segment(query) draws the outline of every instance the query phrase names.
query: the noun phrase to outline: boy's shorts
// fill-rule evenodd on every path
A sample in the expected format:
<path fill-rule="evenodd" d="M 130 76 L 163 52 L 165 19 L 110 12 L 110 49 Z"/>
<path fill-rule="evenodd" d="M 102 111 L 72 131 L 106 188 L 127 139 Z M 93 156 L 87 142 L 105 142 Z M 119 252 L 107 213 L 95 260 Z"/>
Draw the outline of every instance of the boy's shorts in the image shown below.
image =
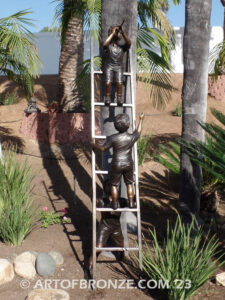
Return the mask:
<path fill-rule="evenodd" d="M 115 67 L 111 66 L 107 66 L 104 71 L 104 78 L 105 82 L 110 82 L 112 83 L 114 78 L 116 83 L 122 83 L 123 81 L 123 71 L 122 67 L 118 67 L 118 66 Z"/>
<path fill-rule="evenodd" d="M 104 246 L 106 245 L 109 238 L 117 245 L 122 246 L 123 244 L 123 237 L 121 229 L 119 217 L 114 219 L 103 219 L 101 220 L 97 230 L 97 238 L 96 242 L 97 246 L 100 245 Z"/>
<path fill-rule="evenodd" d="M 132 184 L 134 181 L 134 168 L 133 163 L 131 164 L 125 164 L 119 163 L 121 164 L 113 164 L 110 173 L 110 185 L 117 186 L 120 184 L 122 175 L 123 175 L 125 184 Z"/>

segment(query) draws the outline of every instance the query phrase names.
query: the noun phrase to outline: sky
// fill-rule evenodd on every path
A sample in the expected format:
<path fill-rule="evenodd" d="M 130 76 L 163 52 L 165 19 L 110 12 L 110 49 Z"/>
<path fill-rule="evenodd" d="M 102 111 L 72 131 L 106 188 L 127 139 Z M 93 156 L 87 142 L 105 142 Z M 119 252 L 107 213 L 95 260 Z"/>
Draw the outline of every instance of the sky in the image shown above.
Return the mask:
<path fill-rule="evenodd" d="M 34 19 L 35 27 L 31 29 L 32 32 L 36 32 L 40 31 L 43 27 L 51 25 L 54 14 L 54 10 L 56 6 L 56 2 L 52 0 L 0 0 L 1 2 L 0 18 L 8 16 L 20 10 L 29 9 L 34 12 L 30 16 L 30 18 Z M 171 4 L 171 6 L 167 15 L 168 18 L 173 26 L 179 26 L 183 27 L 185 20 L 184 15 L 185 17 L 185 0 L 182 0 L 180 6 L 175 6 Z M 212 0 L 211 26 L 223 26 L 223 8 L 219 0 Z"/>

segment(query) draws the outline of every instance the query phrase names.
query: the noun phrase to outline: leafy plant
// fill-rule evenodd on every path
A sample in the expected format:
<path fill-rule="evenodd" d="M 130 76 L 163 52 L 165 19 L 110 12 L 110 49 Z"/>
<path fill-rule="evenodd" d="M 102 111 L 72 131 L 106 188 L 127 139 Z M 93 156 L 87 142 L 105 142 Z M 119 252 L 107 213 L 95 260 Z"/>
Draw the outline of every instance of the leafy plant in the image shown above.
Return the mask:
<path fill-rule="evenodd" d="M 193 161 L 198 164 L 214 178 L 217 189 L 224 189 L 225 185 L 225 156 L 224 152 L 225 146 L 225 128 L 224 130 L 225 122 L 225 115 L 218 111 L 219 110 L 211 109 L 212 113 L 215 117 L 220 123 L 221 125 L 205 123 L 199 123 L 202 128 L 206 131 L 211 140 L 210 145 L 206 142 L 194 141 L 188 143 L 182 140 L 181 142 L 185 147 L 187 152 Z"/>
<path fill-rule="evenodd" d="M 30 232 L 34 226 L 37 220 L 37 216 L 36 209 L 30 196 L 30 186 L 33 176 L 31 168 L 27 163 L 20 163 L 13 152 L 9 152 L 8 156 L 4 156 L 4 161 L 0 160 L 0 204 L 1 208 L 0 213 L 0 236 L 3 241 L 14 245 L 20 245 L 25 238 Z"/>
<path fill-rule="evenodd" d="M 179 215 L 173 228 L 168 221 L 167 228 L 167 234 L 162 246 L 160 248 L 160 242 L 157 236 L 155 229 L 153 231 L 149 229 L 150 237 L 152 240 L 152 244 L 153 252 L 150 248 L 146 240 L 145 241 L 146 250 L 142 250 L 143 260 L 143 267 L 144 277 L 147 279 L 155 280 L 158 284 L 161 281 L 164 287 L 161 291 L 167 300 L 183 300 L 195 294 L 196 292 L 225 261 L 219 264 L 218 263 L 222 256 L 214 260 L 213 259 L 218 252 L 219 243 L 214 237 L 204 236 L 201 229 L 194 229 L 194 219 L 190 225 L 183 225 L 180 218 Z"/>
<path fill-rule="evenodd" d="M 172 113 L 174 116 L 181 117 L 182 115 L 182 108 L 180 104 L 177 104 L 176 108 L 175 109 Z"/>
<path fill-rule="evenodd" d="M 0 97 L 0 105 L 11 105 L 17 103 L 19 100 L 18 96 L 13 93 L 7 93 L 5 94 L 1 94 Z"/>
<path fill-rule="evenodd" d="M 153 155 L 154 159 L 167 168 L 167 169 L 176 174 L 179 174 L 180 172 L 180 146 L 178 143 L 170 141 L 168 144 L 168 146 L 165 146 L 161 144 L 159 146 L 159 150 L 160 154 L 155 154 Z"/>
<path fill-rule="evenodd" d="M 148 155 L 147 149 L 148 143 L 150 139 L 150 136 L 148 135 L 144 137 L 139 139 L 137 143 L 138 160 L 138 165 L 143 165 L 143 164 L 147 158 L 150 158 L 149 153 Z"/>
<path fill-rule="evenodd" d="M 43 211 L 41 214 L 40 220 L 42 223 L 41 227 L 44 228 L 48 228 L 49 225 L 60 224 L 64 223 L 68 223 L 69 222 L 69 218 L 62 218 L 59 214 L 52 212 L 50 212 L 46 210 L 47 211 Z"/>

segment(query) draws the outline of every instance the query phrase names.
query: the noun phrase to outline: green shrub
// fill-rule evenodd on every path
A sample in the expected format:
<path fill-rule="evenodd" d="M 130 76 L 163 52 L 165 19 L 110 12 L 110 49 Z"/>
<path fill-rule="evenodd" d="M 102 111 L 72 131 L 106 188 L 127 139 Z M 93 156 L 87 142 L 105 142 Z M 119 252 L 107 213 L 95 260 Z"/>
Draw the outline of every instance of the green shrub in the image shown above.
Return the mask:
<path fill-rule="evenodd" d="M 0 97 L 0 105 L 11 105 L 17 103 L 19 100 L 18 96 L 13 93 L 4 93 L 6 94 L 1 94 Z"/>
<path fill-rule="evenodd" d="M 147 281 L 151 279 L 158 283 L 161 282 L 161 292 L 164 294 L 164 299 L 173 300 L 183 300 L 188 298 L 195 294 L 196 292 L 210 277 L 225 261 L 217 265 L 222 256 L 214 260 L 211 259 L 219 252 L 217 251 L 219 244 L 218 242 L 214 237 L 204 236 L 202 230 L 194 230 L 194 222 L 188 225 L 185 225 L 181 223 L 180 217 L 178 217 L 174 227 L 172 228 L 168 221 L 166 238 L 163 242 L 162 248 L 157 236 L 156 231 L 149 230 L 152 241 L 153 252 L 145 240 L 146 250 L 142 250 L 143 262 L 143 268 L 144 276 Z"/>
<path fill-rule="evenodd" d="M 18 162 L 15 155 L 13 152 L 9 152 L 8 156 L 4 156 L 4 162 L 0 160 L 0 202 L 1 206 L 0 217 L 0 237 L 5 243 L 9 243 L 15 245 L 20 245 L 25 238 L 30 232 L 35 224 L 37 217 L 36 208 L 34 207 L 32 199 L 30 199 L 30 185 L 33 177 L 31 169 L 26 162 L 22 163 Z"/>
<path fill-rule="evenodd" d="M 139 139 L 137 143 L 138 160 L 138 165 L 143 165 L 143 164 L 147 158 L 151 158 L 150 157 L 147 151 L 148 143 L 150 139 L 150 136 L 148 135 L 144 137 Z"/>
<path fill-rule="evenodd" d="M 174 116 L 181 117 L 182 115 L 182 108 L 180 104 L 177 104 L 176 108 L 175 109 L 172 113 Z"/>

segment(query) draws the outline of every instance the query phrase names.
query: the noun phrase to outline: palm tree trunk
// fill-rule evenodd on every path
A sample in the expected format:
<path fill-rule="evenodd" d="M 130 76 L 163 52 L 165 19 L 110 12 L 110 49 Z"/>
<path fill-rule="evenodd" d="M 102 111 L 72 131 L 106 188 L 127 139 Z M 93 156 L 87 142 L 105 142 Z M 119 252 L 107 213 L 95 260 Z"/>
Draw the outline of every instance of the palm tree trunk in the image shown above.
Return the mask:
<path fill-rule="evenodd" d="M 184 80 L 182 94 L 182 112 L 183 116 L 182 121 L 182 138 L 187 141 L 190 141 L 196 139 L 202 141 L 204 140 L 204 131 L 197 122 L 198 121 L 204 122 L 206 118 L 207 100 L 208 76 L 208 57 L 209 49 L 210 27 L 211 0 L 204 0 L 200 1 L 192 0 L 186 0 L 185 15 L 185 27 L 183 45 L 184 73 Z M 186 153 L 184 147 L 181 148 L 180 199 L 180 211 L 183 218 L 184 222 L 190 222 L 192 214 L 198 219 L 199 215 L 200 201 L 201 168 L 192 162 Z"/>
<path fill-rule="evenodd" d="M 81 65 L 83 61 L 83 23 L 82 18 L 74 17 L 69 21 L 64 42 L 62 45 L 59 66 L 59 71 L 58 88 L 57 101 L 64 106 L 64 111 L 74 111 L 78 110 L 82 105 L 82 94 L 80 90 L 75 86 L 75 80 L 79 74 L 81 70 Z"/>
<path fill-rule="evenodd" d="M 108 35 L 108 31 L 109 27 L 115 24 L 121 24 L 124 18 L 125 20 L 123 27 L 124 30 L 127 34 L 131 41 L 131 63 L 134 71 L 136 68 L 136 45 L 137 27 L 136 23 L 137 17 L 137 0 L 129 0 L 129 6 L 126 0 L 113 0 L 115 1 L 107 0 L 102 0 L 102 18 L 101 25 L 102 41 L 104 41 Z M 113 124 L 114 116 L 125 111 L 123 108 L 104 107 L 101 109 L 102 129 L 104 135 L 108 136 L 116 132 Z M 109 169 L 109 161 L 111 160 L 111 156 L 109 152 L 105 152 L 103 156 L 103 168 Z M 126 102 L 130 104 L 131 100 L 130 87 L 125 90 L 126 96 Z M 134 85 L 134 89 L 136 92 L 136 76 L 134 76 L 133 85 Z M 126 113 L 128 113 L 131 117 L 131 113 L 130 109 L 126 109 Z M 103 87 L 102 90 L 101 97 L 103 97 Z M 104 86 L 102 81 L 102 87 Z"/>

